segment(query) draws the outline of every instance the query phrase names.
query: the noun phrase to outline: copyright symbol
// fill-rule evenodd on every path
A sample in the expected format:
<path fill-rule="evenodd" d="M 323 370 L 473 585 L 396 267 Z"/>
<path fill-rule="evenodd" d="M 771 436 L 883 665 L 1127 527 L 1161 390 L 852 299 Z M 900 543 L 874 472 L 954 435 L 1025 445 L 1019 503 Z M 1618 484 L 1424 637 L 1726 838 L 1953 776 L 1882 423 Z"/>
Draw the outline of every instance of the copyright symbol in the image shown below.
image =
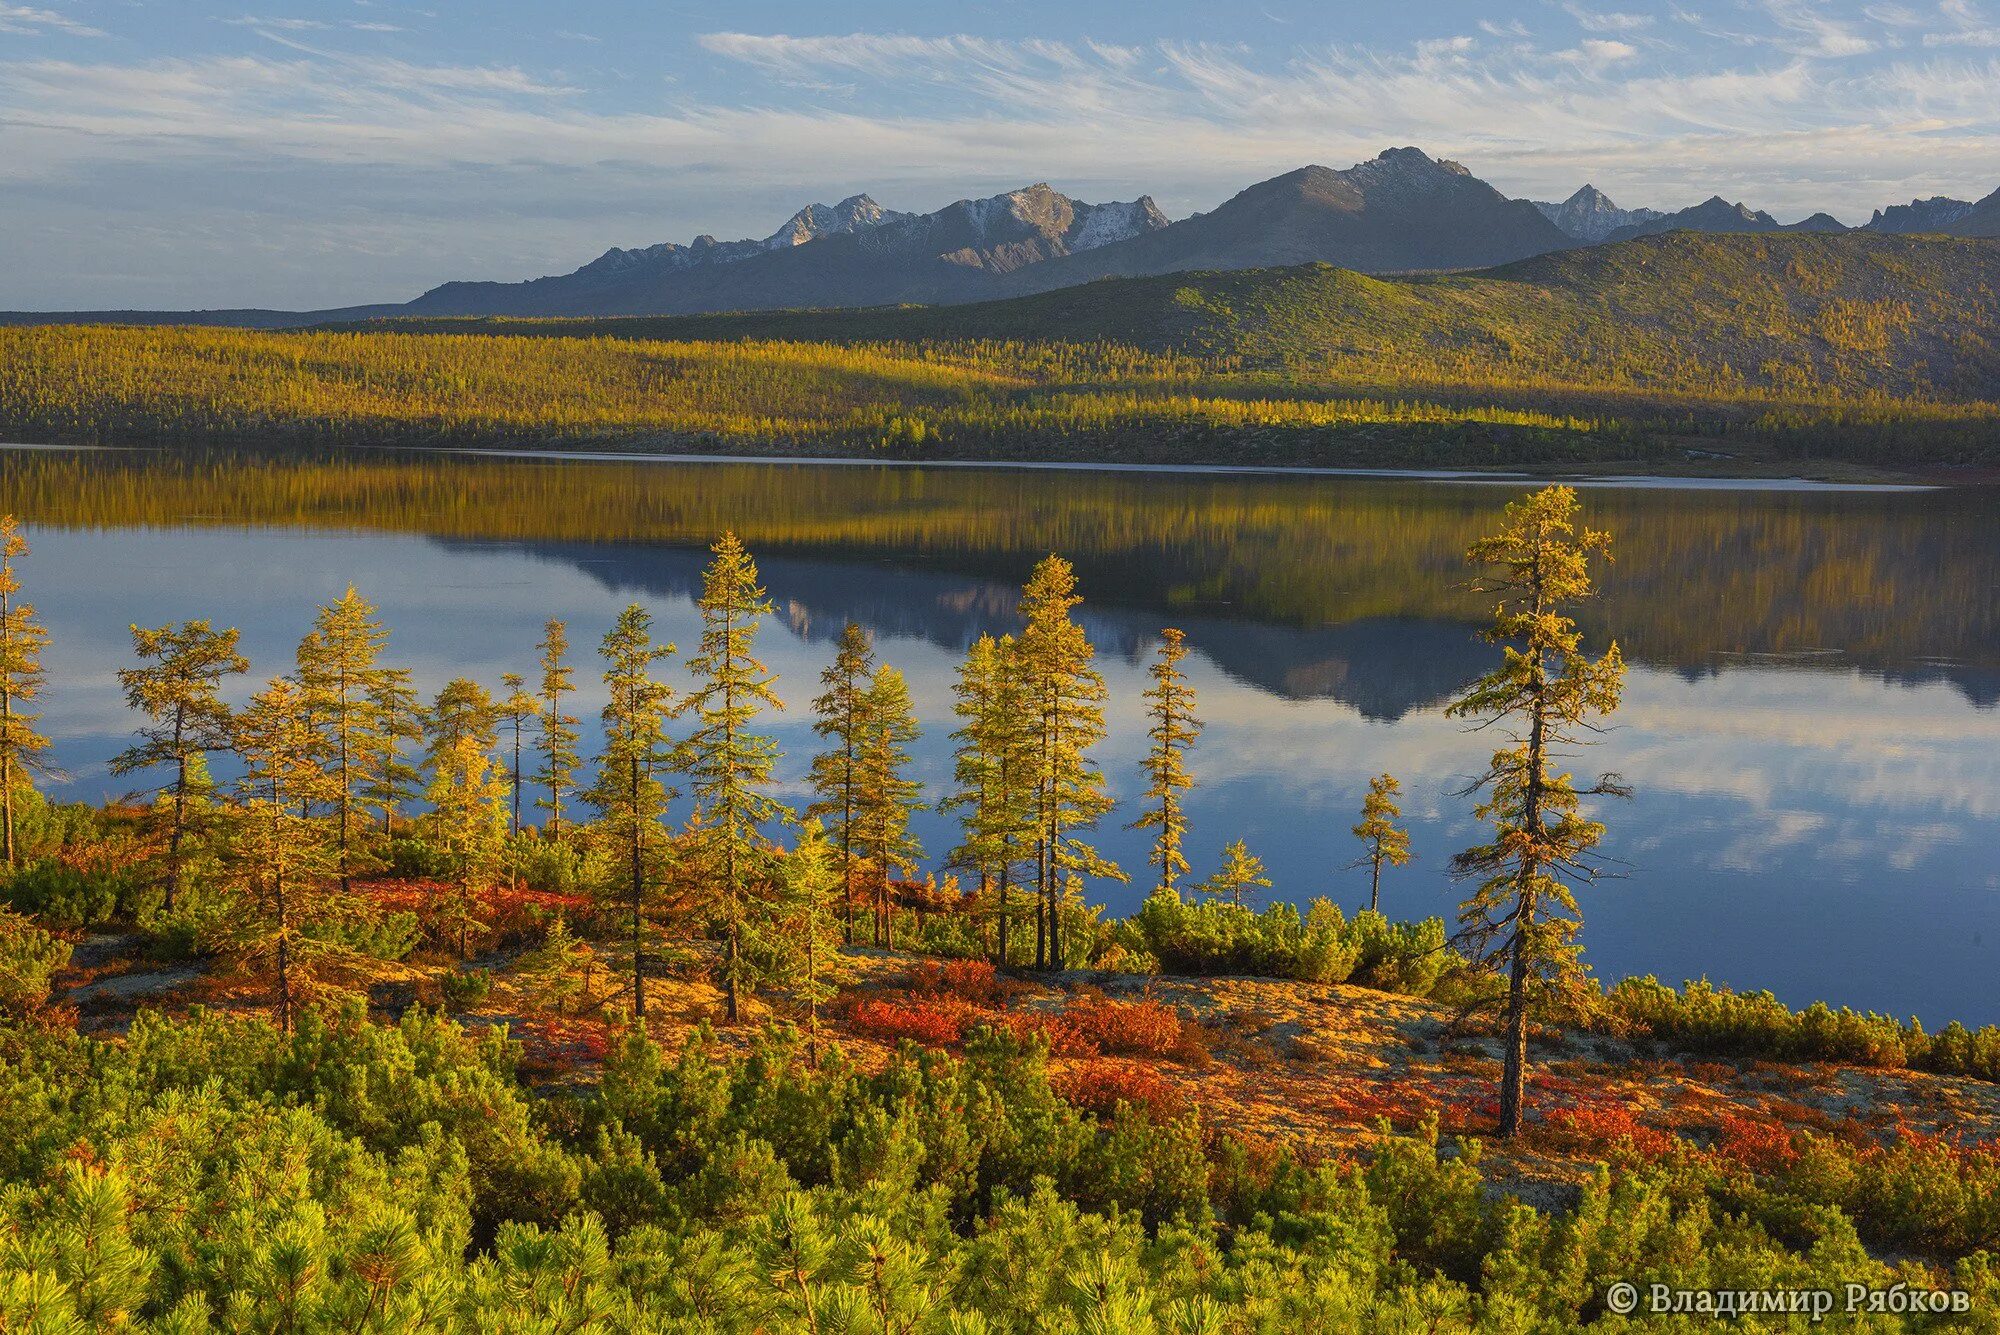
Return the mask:
<path fill-rule="evenodd" d="M 1606 1292 L 1607 1307 L 1612 1314 L 1627 1315 L 1635 1311 L 1638 1301 L 1638 1292 L 1635 1285 L 1628 1282 L 1619 1282 L 1613 1284 Z"/>

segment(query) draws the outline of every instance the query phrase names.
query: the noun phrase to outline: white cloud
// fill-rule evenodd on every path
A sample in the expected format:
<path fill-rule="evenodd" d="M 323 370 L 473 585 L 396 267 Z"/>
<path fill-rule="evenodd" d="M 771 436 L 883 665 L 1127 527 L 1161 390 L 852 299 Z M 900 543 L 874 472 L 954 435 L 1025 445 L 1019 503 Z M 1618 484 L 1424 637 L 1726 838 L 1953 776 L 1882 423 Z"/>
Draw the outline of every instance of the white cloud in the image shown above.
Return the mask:
<path fill-rule="evenodd" d="M 1598 33 L 1631 33 L 1651 27 L 1656 20 L 1650 15 L 1616 11 L 1593 11 L 1574 3 L 1567 3 L 1562 7 L 1586 31 Z"/>
<path fill-rule="evenodd" d="M 1851 24 L 1828 16 L 1823 5 L 1814 0 L 1763 0 L 1764 10 L 1781 31 L 1780 46 L 1799 55 L 1826 58 L 1843 58 L 1866 54 L 1877 49 L 1880 43 L 1855 32 Z"/>
<path fill-rule="evenodd" d="M 0 3 L 0 32 L 21 35 L 41 35 L 52 33 L 86 37 L 104 37 L 103 31 L 71 19 L 57 11 L 41 8 Z"/>

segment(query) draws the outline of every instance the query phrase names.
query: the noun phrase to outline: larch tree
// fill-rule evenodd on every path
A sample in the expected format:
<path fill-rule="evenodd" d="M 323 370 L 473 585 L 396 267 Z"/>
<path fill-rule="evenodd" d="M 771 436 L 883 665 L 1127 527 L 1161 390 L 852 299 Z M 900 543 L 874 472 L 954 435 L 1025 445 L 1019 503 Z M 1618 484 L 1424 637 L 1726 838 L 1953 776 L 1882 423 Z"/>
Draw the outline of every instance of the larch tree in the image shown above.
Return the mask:
<path fill-rule="evenodd" d="M 814 730 L 827 744 L 827 749 L 813 756 L 809 779 L 817 797 L 805 814 L 830 822 L 830 839 L 838 855 L 845 899 L 843 904 L 844 938 L 849 945 L 854 941 L 854 912 L 857 895 L 857 864 L 861 854 L 857 834 L 860 811 L 861 765 L 868 720 L 868 693 L 874 670 L 872 648 L 868 634 L 859 624 L 849 621 L 841 633 L 832 663 L 820 674 L 825 691 L 813 701 Z"/>
<path fill-rule="evenodd" d="M 477 736 L 462 732 L 432 754 L 426 799 L 431 809 L 426 818 L 434 845 L 452 867 L 454 890 L 439 906 L 438 927 L 445 938 L 454 942 L 461 959 L 469 953 L 471 935 L 486 927 L 479 915 L 480 895 L 493 887 L 500 877 L 507 826 L 507 785 L 491 754 L 480 746 Z"/>
<path fill-rule="evenodd" d="M 337 855 L 324 819 L 306 813 L 332 804 L 335 797 L 325 738 L 316 725 L 300 687 L 282 677 L 271 682 L 235 719 L 235 748 L 244 768 L 239 784 L 242 820 L 235 850 L 243 892 L 242 911 L 231 917 L 232 945 L 247 963 L 267 971 L 272 979 L 281 1029 L 290 1030 L 298 1003 L 322 991 L 322 969 L 351 958 L 352 952 L 315 927 L 347 917 L 351 906 L 339 887 Z"/>
<path fill-rule="evenodd" d="M 13 561 L 30 550 L 13 515 L 0 516 L 0 827 L 4 827 L 4 858 L 10 871 L 17 865 L 15 806 L 17 787 L 31 783 L 36 774 L 46 772 L 41 758 L 51 742 L 33 727 L 41 715 L 21 707 L 37 698 L 45 681 L 41 657 L 49 637 L 30 604 L 18 601 L 21 586 Z"/>
<path fill-rule="evenodd" d="M 794 847 L 784 859 L 777 939 L 782 943 L 788 956 L 790 989 L 794 1000 L 806 1006 L 808 1059 L 816 1069 L 820 1060 L 820 1009 L 837 995 L 844 973 L 839 949 L 843 927 L 837 901 L 843 890 L 835 849 L 817 818 L 808 817 L 802 824 Z"/>
<path fill-rule="evenodd" d="M 1225 848 L 1222 863 L 1214 873 L 1196 889 L 1212 898 L 1226 900 L 1238 908 L 1243 908 L 1245 899 L 1260 889 L 1268 889 L 1273 885 L 1261 860 L 1249 851 L 1244 840 L 1236 840 Z"/>
<path fill-rule="evenodd" d="M 996 961 L 1004 968 L 1010 961 L 1011 884 L 1014 871 L 1032 849 L 1036 823 L 1032 780 L 1038 735 L 1022 705 L 1015 640 L 982 635 L 971 644 L 954 686 L 954 712 L 961 725 L 955 732 L 954 790 L 941 806 L 960 812 L 961 842 L 948 858 L 948 865 L 978 874 L 981 897 L 991 897 L 996 924 Z"/>
<path fill-rule="evenodd" d="M 111 760 L 111 772 L 120 776 L 167 765 L 173 770 L 164 786 L 167 859 L 163 907 L 171 913 L 181 886 L 183 849 L 198 786 L 208 789 L 206 756 L 233 747 L 232 714 L 220 695 L 223 679 L 248 672 L 249 662 L 238 652 L 239 632 L 235 629 L 215 630 L 207 619 L 153 628 L 130 626 L 135 653 L 143 665 L 117 671 L 128 705 L 149 721 L 137 731 L 139 741 Z"/>
<path fill-rule="evenodd" d="M 308 714 L 326 735 L 337 866 L 343 890 L 351 887 L 352 875 L 362 861 L 357 849 L 362 791 L 380 765 L 385 745 L 384 728 L 375 704 L 380 655 L 388 634 L 375 617 L 376 611 L 350 584 L 340 599 L 319 609 L 312 632 L 299 644 L 297 679 Z"/>
<path fill-rule="evenodd" d="M 739 1018 L 740 993 L 751 978 L 743 947 L 746 931 L 755 932 L 762 924 L 757 897 L 768 892 L 773 871 L 772 849 L 761 828 L 786 812 L 767 792 L 777 755 L 775 740 L 753 729 L 760 710 L 784 708 L 773 688 L 774 678 L 754 654 L 755 633 L 772 608 L 751 557 L 733 533 L 727 533 L 714 545 L 698 602 L 703 628 L 698 652 L 687 665 L 699 684 L 687 702 L 698 724 L 687 742 L 687 767 L 696 807 L 689 834 L 715 923 L 724 941 L 725 1011 L 731 1023 Z"/>
<path fill-rule="evenodd" d="M 524 741 L 527 723 L 538 716 L 540 703 L 538 696 L 526 690 L 526 677 L 515 673 L 505 673 L 502 678 L 505 694 L 497 706 L 499 717 L 508 724 L 511 734 L 511 762 L 507 768 L 506 778 L 510 794 L 510 829 L 517 834 L 522 828 L 522 800 L 525 776 L 523 767 Z"/>
<path fill-rule="evenodd" d="M 500 857 L 493 820 L 505 829 L 505 785 L 491 758 L 498 739 L 498 711 L 486 688 L 468 678 L 454 678 L 443 686 L 425 714 L 425 798 L 432 808 L 424 822 L 452 868 L 452 881 L 431 907 L 434 928 L 464 955 L 471 934 L 482 928 L 477 909 L 478 892 L 489 887 Z"/>
<path fill-rule="evenodd" d="M 383 840 L 394 840 L 396 820 L 405 804 L 417 797 L 421 770 L 407 758 L 409 746 L 424 740 L 427 717 L 417 698 L 409 669 L 385 668 L 377 672 L 367 692 L 379 729 L 380 746 L 373 768 L 360 789 L 361 802 L 380 813 Z"/>
<path fill-rule="evenodd" d="M 546 623 L 544 636 L 539 645 L 541 674 L 539 697 L 537 747 L 540 762 L 533 779 L 542 793 L 535 805 L 548 813 L 547 833 L 551 839 L 561 839 L 565 797 L 569 793 L 582 766 L 579 751 L 578 717 L 564 712 L 563 698 L 574 692 L 572 669 L 567 662 L 569 646 L 565 622 L 552 618 Z"/>
<path fill-rule="evenodd" d="M 894 895 L 891 884 L 896 877 L 912 875 L 924 853 L 910 827 L 913 814 L 922 808 L 920 783 L 909 775 L 911 757 L 908 747 L 920 734 L 906 681 L 898 669 L 883 663 L 873 672 L 868 689 L 865 712 L 867 720 L 860 765 L 860 805 L 857 834 L 866 852 L 872 873 L 876 944 L 893 950 Z"/>
<path fill-rule="evenodd" d="M 1161 642 L 1151 670 L 1152 684 L 1144 694 L 1149 718 L 1149 749 L 1142 766 L 1148 785 L 1141 800 L 1145 808 L 1131 828 L 1155 831 L 1149 863 L 1159 869 L 1158 892 L 1171 894 L 1190 869 L 1183 848 L 1188 826 L 1182 795 L 1194 785 L 1184 759 L 1202 728 L 1195 714 L 1195 692 L 1179 666 L 1187 655 L 1184 632 L 1170 627 L 1160 632 Z"/>
<path fill-rule="evenodd" d="M 1379 912 L 1379 896 L 1382 871 L 1385 865 L 1399 867 L 1406 865 L 1412 858 L 1408 832 L 1395 823 L 1402 813 L 1396 799 L 1401 791 L 1401 783 L 1391 774 L 1385 773 L 1370 780 L 1368 791 L 1363 803 L 1361 822 L 1352 827 L 1352 833 L 1364 845 L 1364 853 L 1351 866 L 1369 868 L 1371 875 L 1370 911 Z"/>
<path fill-rule="evenodd" d="M 1032 770 L 1036 832 L 1037 967 L 1064 967 L 1060 909 L 1069 874 L 1126 879 L 1122 871 L 1074 833 L 1091 828 L 1114 804 L 1089 753 L 1104 734 L 1105 681 L 1092 665 L 1095 650 L 1071 613 L 1080 602 L 1073 567 L 1052 554 L 1035 566 L 1019 606 L 1025 624 L 1017 648 L 1022 706 L 1034 730 Z"/>
<path fill-rule="evenodd" d="M 654 892 L 665 840 L 662 826 L 671 794 L 660 776 L 671 770 L 674 759 L 666 728 L 675 710 L 672 688 L 654 678 L 655 667 L 676 652 L 673 644 L 655 644 L 650 614 L 639 604 L 631 604 L 621 614 L 600 645 L 607 700 L 602 712 L 604 749 L 593 784 L 582 797 L 599 815 L 596 832 L 617 868 L 631 929 L 633 1012 L 639 1020 L 645 1017 L 645 940 L 648 906 Z"/>
<path fill-rule="evenodd" d="M 1583 977 L 1575 938 L 1582 921 L 1574 887 L 1594 880 L 1603 869 L 1593 855 L 1605 827 L 1582 814 L 1583 797 L 1627 793 L 1615 775 L 1604 775 L 1590 788 L 1579 788 L 1563 762 L 1619 704 L 1624 668 L 1615 641 L 1598 659 L 1586 656 L 1571 610 L 1594 592 L 1589 563 L 1594 553 L 1608 557 L 1609 534 L 1578 527 L 1575 491 L 1553 485 L 1508 506 L 1499 533 L 1472 544 L 1466 559 L 1481 570 L 1472 588 L 1497 597 L 1496 617 L 1484 636 L 1502 647 L 1503 662 L 1447 707 L 1450 716 L 1477 720 L 1477 729 L 1500 729 L 1507 738 L 1473 788 L 1485 794 L 1476 814 L 1492 826 L 1492 839 L 1453 858 L 1453 874 L 1477 883 L 1461 907 L 1459 941 L 1475 959 L 1503 971 L 1507 982 L 1499 1135 L 1512 1138 L 1523 1128 L 1530 1006 L 1570 996 Z"/>

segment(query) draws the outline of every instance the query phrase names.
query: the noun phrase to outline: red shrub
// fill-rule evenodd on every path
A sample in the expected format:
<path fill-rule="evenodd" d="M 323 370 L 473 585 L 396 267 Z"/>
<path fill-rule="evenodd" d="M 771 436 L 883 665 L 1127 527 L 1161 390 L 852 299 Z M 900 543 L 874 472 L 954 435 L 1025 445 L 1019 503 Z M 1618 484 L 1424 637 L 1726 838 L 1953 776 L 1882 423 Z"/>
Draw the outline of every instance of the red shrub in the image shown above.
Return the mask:
<path fill-rule="evenodd" d="M 1721 1119 L 1716 1152 L 1757 1172 L 1775 1172 L 1790 1167 L 1799 1157 L 1791 1131 L 1780 1122 L 1758 1120 L 1730 1114 Z"/>
<path fill-rule="evenodd" d="M 990 962 L 973 959 L 955 959 L 943 962 L 923 960 L 914 962 L 908 970 L 907 983 L 911 991 L 922 995 L 949 996 L 980 1005 L 993 1005 L 1002 1000 L 1009 989 Z"/>
<path fill-rule="evenodd" d="M 1070 1057 L 1098 1056 L 1102 1050 L 1098 1040 L 1086 1031 L 1066 1012 L 1036 1011 L 1010 1011 L 994 1016 L 990 1022 L 1022 1043 L 1038 1036 L 1046 1041 L 1051 1055 Z"/>
<path fill-rule="evenodd" d="M 1333 1083 L 1333 1087 L 1319 1102 L 1319 1108 L 1341 1122 L 1370 1126 L 1383 1119 L 1398 1127 L 1414 1126 L 1439 1109 L 1438 1104 L 1423 1088 L 1364 1078 L 1347 1078 Z"/>
<path fill-rule="evenodd" d="M 961 1041 L 967 1028 L 977 1017 L 964 1002 L 948 998 L 927 998 L 899 1001 L 876 998 L 864 998 L 853 1005 L 848 1014 L 848 1026 L 858 1034 L 889 1042 L 908 1038 L 926 1046 L 951 1046 Z"/>
<path fill-rule="evenodd" d="M 602 1020 L 547 1017 L 523 1022 L 515 1035 L 523 1041 L 525 1056 L 529 1064 L 547 1069 L 568 1070 L 579 1064 L 602 1062 L 609 1048 L 609 1031 Z"/>
<path fill-rule="evenodd" d="M 1558 1140 L 1588 1150 L 1625 1147 L 1639 1157 L 1649 1159 L 1659 1158 L 1670 1152 L 1677 1141 L 1671 1134 L 1643 1124 L 1629 1109 L 1619 1106 L 1556 1108 L 1547 1115 L 1543 1126 Z"/>
<path fill-rule="evenodd" d="M 1180 1056 L 1201 1045 L 1198 1033 L 1193 1036 L 1176 1011 L 1150 998 L 1129 1004 L 1099 998 L 1084 998 L 1068 1006 L 1063 1015 L 1105 1053 L 1163 1057 Z"/>
<path fill-rule="evenodd" d="M 1120 1103 L 1128 1104 L 1158 1120 L 1170 1120 L 1185 1109 L 1185 1099 L 1156 1073 L 1135 1063 L 1097 1058 L 1058 1075 L 1053 1081 L 1058 1093 L 1072 1104 L 1101 1118 L 1111 1117 Z"/>

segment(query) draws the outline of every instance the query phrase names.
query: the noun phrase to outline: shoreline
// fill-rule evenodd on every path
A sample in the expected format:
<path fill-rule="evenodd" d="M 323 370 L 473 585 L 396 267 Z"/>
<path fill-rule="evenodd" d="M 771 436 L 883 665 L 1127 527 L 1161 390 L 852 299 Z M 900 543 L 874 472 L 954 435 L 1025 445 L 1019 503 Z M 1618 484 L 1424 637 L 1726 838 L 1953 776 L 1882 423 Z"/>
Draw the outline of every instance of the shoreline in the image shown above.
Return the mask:
<path fill-rule="evenodd" d="M 686 465 L 746 464 L 859 468 L 937 468 L 1126 474 L 1148 476 L 1314 478 L 1428 482 L 1463 485 L 1506 486 L 1556 482 L 1580 488 L 1872 494 L 1924 493 L 1975 482 L 1805 478 L 1795 474 L 1775 475 L 1624 471 L 1601 473 L 1553 468 L 1414 468 L 1208 463 L 1152 463 L 1111 461 L 876 457 L 758 452 L 722 453 L 595 450 L 517 447 L 390 445 L 356 443 L 333 446 L 329 449 L 550 462 Z M 177 453 L 177 446 L 78 444 L 0 441 L 0 452 L 90 452 Z M 258 446 L 228 446 L 249 453 L 270 453 Z"/>

